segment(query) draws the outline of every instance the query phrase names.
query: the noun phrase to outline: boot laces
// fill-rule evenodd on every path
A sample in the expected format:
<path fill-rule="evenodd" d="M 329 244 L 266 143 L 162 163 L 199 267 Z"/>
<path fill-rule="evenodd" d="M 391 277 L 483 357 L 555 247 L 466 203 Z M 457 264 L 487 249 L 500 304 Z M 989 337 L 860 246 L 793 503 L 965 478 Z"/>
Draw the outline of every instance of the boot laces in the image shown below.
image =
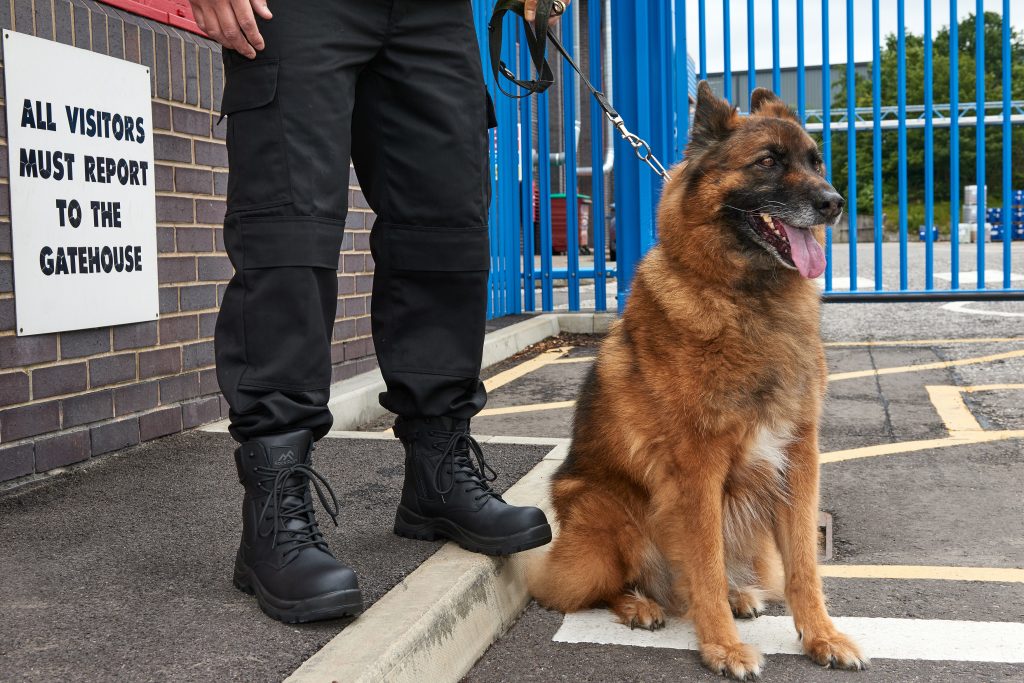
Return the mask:
<path fill-rule="evenodd" d="M 257 467 L 253 469 L 261 478 L 258 483 L 261 489 L 266 482 L 274 481 L 260 512 L 257 533 L 262 537 L 273 535 L 273 547 L 288 545 L 284 554 L 294 559 L 303 548 L 315 546 L 324 551 L 329 552 L 314 514 L 312 497 L 307 495 L 307 486 L 311 483 L 321 504 L 336 526 L 339 504 L 336 495 L 325 477 L 310 466 L 301 462 L 282 469 Z M 272 505 L 274 510 L 272 527 L 264 531 L 263 524 Z M 286 526 L 288 522 L 300 522 L 292 527 Z"/>
<path fill-rule="evenodd" d="M 442 499 L 453 491 L 456 484 L 468 484 L 467 492 L 480 491 L 474 498 L 474 502 L 490 497 L 504 502 L 500 495 L 490 487 L 490 482 L 495 481 L 498 475 L 485 459 L 481 447 L 468 431 L 449 432 L 433 430 L 427 433 L 432 437 L 447 440 L 432 442 L 431 447 L 442 451 L 442 456 L 435 465 L 434 474 L 435 487 Z M 451 471 L 451 477 L 446 487 L 442 486 L 443 475 L 447 468 Z"/>

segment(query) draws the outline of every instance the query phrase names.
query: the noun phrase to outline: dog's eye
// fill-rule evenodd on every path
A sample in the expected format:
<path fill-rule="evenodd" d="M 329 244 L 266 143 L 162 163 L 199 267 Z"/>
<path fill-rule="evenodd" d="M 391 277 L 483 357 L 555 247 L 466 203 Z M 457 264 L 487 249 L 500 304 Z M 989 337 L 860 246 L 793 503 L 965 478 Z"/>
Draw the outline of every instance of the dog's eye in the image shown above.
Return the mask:
<path fill-rule="evenodd" d="M 776 164 L 775 158 L 768 156 L 761 159 L 757 162 L 760 166 L 768 168 L 774 167 Z"/>

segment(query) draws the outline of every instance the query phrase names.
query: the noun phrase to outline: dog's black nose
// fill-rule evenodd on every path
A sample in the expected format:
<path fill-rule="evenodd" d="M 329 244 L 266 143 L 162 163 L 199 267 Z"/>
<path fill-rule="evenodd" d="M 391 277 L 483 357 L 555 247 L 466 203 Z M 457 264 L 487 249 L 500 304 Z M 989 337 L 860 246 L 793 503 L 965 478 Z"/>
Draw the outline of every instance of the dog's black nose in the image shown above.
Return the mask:
<path fill-rule="evenodd" d="M 826 222 L 830 222 L 836 219 L 841 213 L 845 205 L 845 201 L 841 195 L 834 191 L 825 191 L 820 194 L 815 201 L 815 207 L 821 215 L 825 218 Z"/>

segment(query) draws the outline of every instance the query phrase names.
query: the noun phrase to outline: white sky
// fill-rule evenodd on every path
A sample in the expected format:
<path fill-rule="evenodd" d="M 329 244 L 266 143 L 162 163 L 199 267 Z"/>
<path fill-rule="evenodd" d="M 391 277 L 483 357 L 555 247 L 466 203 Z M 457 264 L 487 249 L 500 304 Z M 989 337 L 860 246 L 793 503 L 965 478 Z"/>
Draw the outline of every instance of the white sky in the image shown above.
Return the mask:
<path fill-rule="evenodd" d="M 721 72 L 723 68 L 723 1 L 730 1 L 731 47 L 731 67 L 733 71 L 747 69 L 747 0 L 706 0 L 707 44 L 707 68 L 709 73 Z M 804 0 L 804 39 L 805 65 L 820 65 L 822 61 L 822 1 L 828 1 L 830 56 L 831 64 L 846 64 L 846 0 Z M 755 65 L 759 69 L 772 67 L 771 14 L 771 0 L 755 0 Z M 779 0 L 780 52 L 780 67 L 797 66 L 796 32 L 796 0 Z M 872 59 L 872 0 L 854 0 L 854 54 L 856 63 Z M 699 72 L 699 46 L 698 1 L 688 0 L 685 4 L 687 8 L 687 48 Z M 908 31 L 921 35 L 924 27 L 924 3 L 932 0 L 908 0 L 905 4 L 905 24 Z M 893 0 L 880 0 L 880 35 L 883 42 L 886 35 L 897 31 L 897 3 Z M 933 34 L 949 24 L 950 0 L 935 0 L 932 4 Z M 1024 31 L 1024 1 L 1011 0 L 1011 21 L 1016 31 Z M 958 0 L 956 6 L 961 20 L 974 12 L 975 0 Z M 984 0 L 985 11 L 1002 12 L 1002 0 Z"/>

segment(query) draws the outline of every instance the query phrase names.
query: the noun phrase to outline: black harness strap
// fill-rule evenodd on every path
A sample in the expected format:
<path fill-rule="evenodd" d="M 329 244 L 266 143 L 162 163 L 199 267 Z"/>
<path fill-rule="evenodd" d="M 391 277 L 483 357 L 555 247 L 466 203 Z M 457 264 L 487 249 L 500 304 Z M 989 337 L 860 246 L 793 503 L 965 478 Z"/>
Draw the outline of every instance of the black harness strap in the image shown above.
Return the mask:
<path fill-rule="evenodd" d="M 501 59 L 502 39 L 502 20 L 509 10 L 523 18 L 524 6 L 523 0 L 498 0 L 495 6 L 488 27 L 491 68 L 498 88 L 505 95 L 516 99 L 544 92 L 553 82 L 553 73 L 545 58 L 545 47 L 546 39 L 554 37 L 548 32 L 548 22 L 550 18 L 553 4 L 543 0 L 539 2 L 533 27 L 524 19 L 527 46 L 538 75 L 537 79 L 529 81 L 519 80 Z M 515 94 L 503 89 L 499 75 L 503 76 L 517 86 L 527 91 L 523 94 Z"/>

